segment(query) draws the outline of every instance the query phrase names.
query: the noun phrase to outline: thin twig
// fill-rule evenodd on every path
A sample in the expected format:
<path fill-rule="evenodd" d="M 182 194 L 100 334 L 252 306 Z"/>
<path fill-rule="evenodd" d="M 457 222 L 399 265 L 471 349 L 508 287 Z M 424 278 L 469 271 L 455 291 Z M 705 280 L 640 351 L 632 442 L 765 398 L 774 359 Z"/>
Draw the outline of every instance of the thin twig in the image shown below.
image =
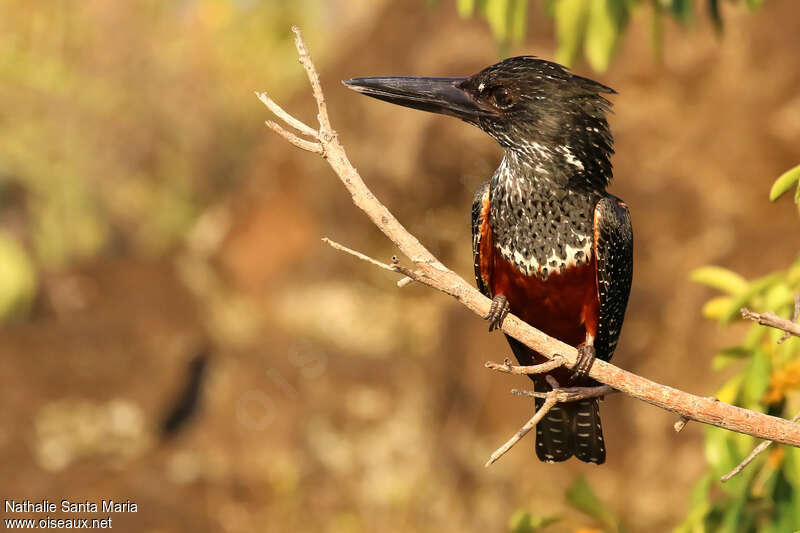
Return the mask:
<path fill-rule="evenodd" d="M 720 481 L 724 483 L 739 473 L 762 452 L 772 445 L 774 441 L 764 441 L 754 448 L 750 454 L 738 465 L 731 471 L 725 475 L 721 476 Z M 796 416 L 791 419 L 791 422 L 797 422 L 800 418 L 800 412 Z"/>
<path fill-rule="evenodd" d="M 401 279 L 413 279 L 417 274 L 409 269 L 398 264 L 387 264 L 379 261 L 362 253 L 347 247 L 324 236 L 321 240 L 333 248 L 344 252 L 383 269 L 397 273 L 401 273 L 405 275 L 405 277 Z"/>
<path fill-rule="evenodd" d="M 510 439 L 494 452 L 491 455 L 488 461 L 486 462 L 485 467 L 489 467 L 513 447 L 513 446 L 533 429 L 534 429 L 539 422 L 558 402 L 554 395 L 546 398 L 541 408 L 537 410 L 533 417 L 526 422 Z"/>
<path fill-rule="evenodd" d="M 597 397 L 603 397 L 618 391 L 606 385 L 601 386 L 587 387 L 565 387 L 556 389 L 558 402 L 568 402 Z M 539 392 L 527 390 L 512 389 L 511 393 L 515 395 L 539 398 L 545 398 L 554 391 L 543 392 Z"/>
<path fill-rule="evenodd" d="M 268 96 L 266 92 L 257 92 L 255 93 L 259 100 L 263 103 L 279 118 L 292 127 L 304 134 L 316 139 L 319 133 L 315 130 L 301 121 L 297 119 L 284 110 Z"/>
<path fill-rule="evenodd" d="M 304 43 L 302 37 L 299 27 L 293 25 L 292 30 L 295 34 L 295 43 L 299 56 L 299 60 L 305 69 L 317 104 L 318 112 L 318 119 L 320 126 L 320 132 L 323 134 L 335 135 L 331 127 L 328 115 L 325 101 L 319 77 Z"/>
<path fill-rule="evenodd" d="M 411 277 L 405 277 L 403 278 L 397 282 L 397 287 L 399 288 L 403 288 L 408 285 L 414 281 Z"/>
<path fill-rule="evenodd" d="M 442 263 L 414 237 L 372 193 L 351 163 L 330 124 L 319 78 L 298 29 L 293 27 L 296 37 L 295 42 L 301 63 L 305 68 L 317 103 L 320 131 L 317 137 L 321 150 L 311 149 L 323 156 L 351 195 L 353 203 L 414 263 L 416 270 L 397 268 L 416 281 L 453 297 L 475 314 L 485 317 L 492 302 Z M 587 376 L 640 400 L 673 412 L 688 419 L 765 439 L 800 447 L 800 426 L 787 420 L 745 409 L 712 399 L 696 396 L 668 386 L 659 384 L 605 362 L 597 359 Z M 543 333 L 510 313 L 504 320 L 502 331 L 548 359 L 560 354 L 571 368 L 577 362 L 578 354 L 575 348 Z M 291 142 L 292 138 L 284 135 Z"/>
<path fill-rule="evenodd" d="M 292 144 L 300 148 L 310 152 L 322 154 L 324 149 L 320 143 L 306 140 L 299 137 L 293 133 L 283 128 L 275 122 L 269 120 L 265 122 L 268 127 L 283 137 Z"/>
<path fill-rule="evenodd" d="M 674 424 L 674 429 L 676 433 L 680 433 L 685 427 L 686 425 L 689 421 L 689 419 L 683 416 L 681 416 Z"/>
<path fill-rule="evenodd" d="M 553 358 L 546 362 L 537 365 L 523 366 L 512 365 L 508 358 L 502 364 L 488 361 L 484 364 L 486 368 L 509 374 L 526 375 L 539 374 L 549 372 L 566 364 L 566 358 L 557 354 Z"/>
<path fill-rule="evenodd" d="M 341 244 L 326 237 L 323 237 L 322 240 L 333 248 L 342 251 L 381 268 L 389 271 L 396 272 L 395 265 L 386 264 L 372 258 L 362 253 L 349 248 Z"/>
<path fill-rule="evenodd" d="M 800 337 L 800 325 L 793 321 L 778 316 L 774 313 L 770 312 L 762 313 L 756 313 L 746 308 L 742 308 L 740 311 L 743 318 L 755 321 L 762 325 L 769 326 L 784 331 L 786 334 Z"/>

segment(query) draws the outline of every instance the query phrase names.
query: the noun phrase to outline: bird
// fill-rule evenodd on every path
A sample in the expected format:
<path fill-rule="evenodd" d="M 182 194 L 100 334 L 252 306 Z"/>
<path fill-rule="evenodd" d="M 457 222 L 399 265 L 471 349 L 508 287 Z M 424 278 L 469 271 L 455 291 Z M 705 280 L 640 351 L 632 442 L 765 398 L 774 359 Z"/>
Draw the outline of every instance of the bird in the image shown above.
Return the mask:
<path fill-rule="evenodd" d="M 588 374 L 595 359 L 610 360 L 616 348 L 624 320 L 633 277 L 633 232 L 628 205 L 606 191 L 612 176 L 613 137 L 607 119 L 613 104 L 605 97 L 617 92 L 601 83 L 576 74 L 560 64 L 530 56 L 508 58 L 466 78 L 388 76 L 354 78 L 342 81 L 347 87 L 365 95 L 405 107 L 456 117 L 483 130 L 503 148 L 503 158 L 495 172 L 476 192 L 471 209 L 472 248 L 477 289 L 493 301 L 487 317 L 490 331 L 500 329 L 509 311 L 541 331 L 578 349 L 576 366 L 530 376 L 538 393 L 553 390 L 547 376 L 561 387 L 598 385 Z M 555 405 L 537 425 L 535 448 L 538 459 L 549 464 L 574 457 L 586 463 L 604 464 L 606 455 L 597 397 Z M 548 358 L 506 335 L 510 348 L 521 366 L 545 362 Z M 535 398 L 537 411 L 545 400 Z"/>

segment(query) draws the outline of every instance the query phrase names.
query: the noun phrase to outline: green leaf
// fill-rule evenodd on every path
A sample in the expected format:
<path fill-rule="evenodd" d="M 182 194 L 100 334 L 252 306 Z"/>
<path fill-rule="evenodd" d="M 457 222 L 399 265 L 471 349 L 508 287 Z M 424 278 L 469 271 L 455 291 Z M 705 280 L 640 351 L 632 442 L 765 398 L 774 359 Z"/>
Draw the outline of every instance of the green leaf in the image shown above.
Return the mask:
<path fill-rule="evenodd" d="M 782 279 L 782 274 L 771 274 L 750 282 L 747 290 L 734 297 L 727 315 L 721 317 L 720 322 L 724 324 L 729 322 L 734 318 L 740 316 L 740 309 L 752 303 L 756 296 L 760 294 Z"/>
<path fill-rule="evenodd" d="M 704 524 L 705 518 L 711 509 L 711 503 L 709 497 L 709 492 L 713 478 L 711 473 L 707 473 L 700 479 L 692 490 L 690 498 L 690 509 L 686 520 L 675 529 L 673 533 L 691 533 L 705 531 Z"/>
<path fill-rule="evenodd" d="M 774 511 L 774 532 L 779 533 L 792 532 L 797 533 L 800 529 L 800 511 L 797 510 L 800 505 L 800 500 L 796 491 L 791 499 L 790 497 L 789 501 L 782 501 L 778 502 Z"/>
<path fill-rule="evenodd" d="M 627 9 L 625 3 L 615 0 L 594 0 L 590 3 L 589 18 L 584 45 L 584 52 L 587 59 L 592 68 L 601 72 L 607 70 L 612 56 L 616 50 L 619 39 L 627 21 Z"/>
<path fill-rule="evenodd" d="M 618 522 L 612 513 L 607 509 L 587 482 L 583 475 L 577 477 L 575 481 L 566 491 L 565 496 L 567 503 L 576 509 L 604 524 L 607 528 L 615 531 L 619 529 Z"/>
<path fill-rule="evenodd" d="M 558 47 L 556 53 L 557 61 L 568 66 L 572 65 L 576 62 L 584 38 L 589 11 L 589 0 L 559 0 L 554 7 L 554 13 L 556 24 L 556 32 L 558 40 Z"/>
<path fill-rule="evenodd" d="M 717 531 L 720 533 L 736 533 L 750 530 L 743 522 L 743 518 L 746 496 L 745 494 L 740 494 L 739 496 L 727 502 L 721 526 Z"/>
<path fill-rule="evenodd" d="M 672 0 L 671 9 L 673 14 L 678 21 L 683 24 L 687 24 L 691 20 L 692 8 L 692 0 Z"/>
<path fill-rule="evenodd" d="M 782 365 L 790 362 L 800 356 L 800 338 L 791 336 L 777 347 L 777 352 L 776 365 Z"/>
<path fill-rule="evenodd" d="M 751 452 L 761 441 L 750 435 L 736 432 L 729 432 L 729 436 L 739 457 L 742 459 L 751 453 Z M 766 458 L 766 454 L 758 460 L 763 463 Z M 760 470 L 757 466 L 754 470 Z"/>
<path fill-rule="evenodd" d="M 708 427 L 704 430 L 706 435 L 705 444 L 705 455 L 710 466 L 712 475 L 716 478 L 729 472 L 739 464 L 752 447 L 745 452 L 740 450 L 741 444 L 736 433 L 717 427 Z M 756 468 L 746 469 L 740 474 L 732 478 L 724 484 L 716 484 L 727 496 L 738 497 L 748 493 L 752 477 L 759 470 Z M 728 508 L 728 502 L 724 502 L 723 509 Z"/>
<path fill-rule="evenodd" d="M 475 0 L 457 0 L 457 9 L 458 13 L 462 18 L 466 18 L 471 16 L 474 14 L 476 5 Z"/>
<path fill-rule="evenodd" d="M 740 275 L 730 270 L 716 266 L 706 266 L 694 270 L 690 275 L 691 281 L 705 285 L 714 288 L 732 295 L 737 295 L 747 290 L 749 285 L 747 281 Z"/>
<path fill-rule="evenodd" d="M 486 5 L 485 14 L 493 33 L 499 42 L 505 44 L 508 40 L 509 0 L 489 0 Z"/>
<path fill-rule="evenodd" d="M 784 457 L 783 470 L 788 481 L 794 486 L 795 490 L 800 491 L 800 448 L 787 446 L 783 449 L 785 453 Z"/>
<path fill-rule="evenodd" d="M 657 3 L 652 6 L 653 12 L 651 23 L 651 43 L 653 50 L 655 56 L 659 62 L 663 61 L 663 20 L 662 9 Z"/>
<path fill-rule="evenodd" d="M 751 356 L 753 352 L 752 350 L 743 346 L 731 346 L 720 350 L 718 354 L 725 357 L 734 359 L 738 359 Z"/>
<path fill-rule="evenodd" d="M 773 184 L 770 191 L 769 196 L 770 201 L 775 201 L 777 199 L 791 188 L 800 180 L 800 164 L 782 174 Z"/>
<path fill-rule="evenodd" d="M 509 521 L 509 528 L 512 533 L 534 533 L 539 531 L 551 524 L 559 521 L 560 517 L 555 515 L 545 516 L 533 515 L 525 510 L 517 510 L 512 515 Z"/>
<path fill-rule="evenodd" d="M 742 356 L 730 356 L 720 353 L 712 358 L 712 369 L 715 371 L 719 371 L 723 370 L 729 366 L 734 363 L 742 360 Z"/>
<path fill-rule="evenodd" d="M 37 285 L 36 270 L 25 249 L 10 235 L 3 231 L 0 234 L 0 321 L 10 319 L 20 318 L 26 314 L 32 305 L 36 293 Z"/>
<path fill-rule="evenodd" d="M 512 0 L 511 8 L 509 10 L 510 39 L 515 42 L 520 42 L 524 39 L 527 25 L 527 10 L 528 0 Z"/>
<path fill-rule="evenodd" d="M 708 0 L 708 4 L 709 14 L 717 34 L 721 33 L 723 29 L 723 22 L 722 18 L 719 4 L 719 0 Z"/>
<path fill-rule="evenodd" d="M 763 339 L 766 334 L 768 328 L 762 326 L 757 324 L 753 324 L 750 329 L 747 333 L 743 342 L 743 346 L 749 350 L 753 350 L 757 348 L 761 343 Z"/>
<path fill-rule="evenodd" d="M 694 507 L 698 506 L 709 503 L 709 497 L 708 493 L 710 489 L 712 480 L 712 474 L 705 474 L 698 482 L 692 490 L 690 497 L 690 505 Z"/>
<path fill-rule="evenodd" d="M 794 299 L 794 293 L 787 283 L 779 282 L 771 286 L 764 296 L 764 307 L 777 313 L 781 314 L 783 310 L 793 303 Z"/>
<path fill-rule="evenodd" d="M 770 359 L 766 352 L 761 349 L 757 349 L 751 359 L 750 364 L 745 374 L 745 378 L 742 390 L 742 402 L 745 407 L 759 411 L 764 410 L 761 401 L 769 386 L 772 367 Z"/>
<path fill-rule="evenodd" d="M 786 281 L 791 285 L 800 287 L 800 256 L 792 264 L 788 270 L 786 274 Z"/>
<path fill-rule="evenodd" d="M 721 401 L 728 403 L 734 403 L 738 396 L 744 378 L 744 374 L 740 373 L 732 377 L 717 391 L 716 398 Z"/>
<path fill-rule="evenodd" d="M 718 475 L 728 471 L 736 465 L 731 458 L 727 440 L 727 430 L 715 427 L 709 427 L 706 431 L 705 453 L 707 461 L 712 467 L 714 473 Z"/>
<path fill-rule="evenodd" d="M 754 11 L 760 8 L 763 4 L 764 0 L 746 0 L 746 4 L 748 8 L 752 11 Z"/>
<path fill-rule="evenodd" d="M 530 513 L 521 510 L 517 510 L 512 515 L 509 522 L 509 528 L 512 533 L 533 533 L 535 530 L 532 524 L 532 517 Z"/>

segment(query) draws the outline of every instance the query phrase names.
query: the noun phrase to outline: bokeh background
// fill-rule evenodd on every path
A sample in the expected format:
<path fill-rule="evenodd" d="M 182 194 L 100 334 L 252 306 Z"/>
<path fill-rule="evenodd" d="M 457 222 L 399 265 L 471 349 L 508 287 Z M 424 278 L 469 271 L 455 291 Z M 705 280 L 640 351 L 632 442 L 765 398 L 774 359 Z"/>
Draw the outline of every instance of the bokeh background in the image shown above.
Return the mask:
<path fill-rule="evenodd" d="M 489 373 L 482 363 L 508 356 L 506 342 L 453 300 L 420 287 L 395 288 L 396 277 L 332 250 L 319 241 L 325 235 L 386 261 L 396 252 L 359 211 L 323 160 L 294 148 L 262 126 L 269 114 L 252 93 L 262 89 L 310 124 L 316 112 L 291 41 L 290 25 L 300 24 L 322 78 L 333 123 L 361 175 L 402 222 L 451 268 L 471 277 L 469 210 L 473 192 L 498 164 L 501 150 L 480 131 L 451 119 L 398 108 L 350 93 L 338 80 L 361 75 L 402 74 L 454 76 L 470 74 L 500 59 L 498 44 L 485 19 L 458 17 L 455 2 L 361 0 L 277 2 L 236 0 L 33 2 L 4 1 L 0 21 L 0 271 L 0 495 L 14 499 L 133 500 L 139 512 L 114 515 L 115 530 L 139 532 L 233 532 L 504 531 L 515 510 L 563 517 L 547 531 L 572 531 L 597 525 L 564 504 L 563 492 L 581 474 L 631 531 L 667 531 L 685 517 L 691 487 L 705 469 L 701 428 L 692 423 L 677 436 L 672 415 L 622 396 L 610 397 L 602 406 L 609 461 L 600 468 L 580 463 L 540 464 L 526 439 L 488 470 L 482 464 L 531 414 L 531 402 L 508 394 L 527 380 Z M 772 206 L 766 194 L 774 178 L 800 160 L 800 7 L 795 0 L 769 0 L 756 13 L 723 2 L 725 29 L 720 37 L 700 5 L 688 28 L 666 19 L 662 55 L 654 54 L 649 8 L 637 9 L 610 69 L 600 75 L 580 61 L 574 69 L 614 87 L 615 179 L 610 189 L 631 207 L 636 233 L 635 281 L 616 364 L 652 379 L 699 394 L 713 394 L 725 376 L 711 371 L 711 358 L 742 326 L 722 330 L 701 317 L 708 291 L 688 281 L 690 270 L 713 262 L 753 277 L 792 261 L 798 246 L 797 214 L 789 199 Z M 535 1 L 527 13 L 527 37 L 507 51 L 553 58 L 556 46 L 552 20 Z"/>

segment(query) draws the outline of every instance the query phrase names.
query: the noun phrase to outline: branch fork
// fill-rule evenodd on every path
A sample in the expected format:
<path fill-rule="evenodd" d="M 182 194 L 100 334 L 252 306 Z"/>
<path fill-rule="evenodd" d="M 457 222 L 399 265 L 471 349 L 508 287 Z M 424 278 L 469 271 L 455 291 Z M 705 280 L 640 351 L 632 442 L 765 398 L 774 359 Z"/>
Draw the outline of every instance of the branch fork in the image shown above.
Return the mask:
<path fill-rule="evenodd" d="M 290 131 L 274 121 L 267 121 L 267 126 L 292 144 L 304 150 L 321 155 L 326 160 L 350 194 L 353 201 L 414 265 L 414 269 L 381 262 L 329 240 L 323 240 L 333 247 L 380 267 L 404 275 L 397 285 L 404 286 L 413 280 L 451 296 L 481 318 L 489 312 L 491 301 L 442 263 L 414 237 L 372 193 L 348 159 L 346 153 L 330 123 L 319 77 L 297 27 L 292 27 L 299 59 L 306 71 L 317 106 L 319 129 L 315 130 L 286 112 L 264 93 L 256 93 L 258 97 L 283 123 L 297 132 Z M 597 360 L 589 371 L 589 377 L 608 386 L 605 392 L 593 391 L 599 395 L 615 390 L 674 413 L 686 421 L 692 420 L 788 445 L 800 447 L 800 424 L 688 393 L 650 380 L 619 368 L 605 361 Z M 510 314 L 503 320 L 502 331 L 552 361 L 533 366 L 552 369 L 563 365 L 574 366 L 579 356 L 575 348 L 547 335 Z M 520 439 L 544 416 L 544 405 L 523 427 L 520 431 L 493 455 L 490 464 Z M 489 368 L 510 374 L 524 374 L 533 369 L 504 364 L 486 363 Z M 587 394 L 591 392 L 565 392 L 560 390 L 545 398 L 548 409 L 566 397 L 561 394 Z M 792 325 L 791 333 L 800 336 L 800 326 Z"/>

